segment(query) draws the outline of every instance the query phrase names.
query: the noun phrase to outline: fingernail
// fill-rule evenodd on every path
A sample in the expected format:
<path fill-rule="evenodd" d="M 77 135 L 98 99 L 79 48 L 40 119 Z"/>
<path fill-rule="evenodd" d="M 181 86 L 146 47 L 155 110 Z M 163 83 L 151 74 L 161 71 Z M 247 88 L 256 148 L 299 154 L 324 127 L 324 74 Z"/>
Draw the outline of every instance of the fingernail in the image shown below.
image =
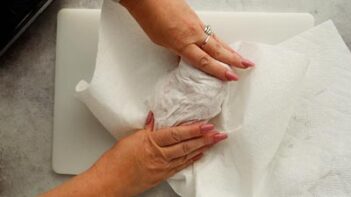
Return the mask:
<path fill-rule="evenodd" d="M 207 133 L 209 131 L 210 131 L 214 129 L 214 125 L 212 124 L 204 124 L 200 126 L 200 130 L 202 134 Z"/>
<path fill-rule="evenodd" d="M 247 59 L 244 59 L 240 62 L 246 67 L 254 67 L 255 65 L 256 64 L 251 61 Z"/>
<path fill-rule="evenodd" d="M 228 137 L 226 133 L 217 133 L 219 134 L 215 134 L 213 137 L 214 143 L 217 143 L 227 138 Z"/>
<path fill-rule="evenodd" d="M 153 116 L 153 113 L 150 111 L 148 114 L 146 121 L 146 126 L 148 123 L 149 125 L 151 121 Z"/>
<path fill-rule="evenodd" d="M 226 71 L 225 76 L 227 79 L 227 80 L 232 81 L 237 81 L 238 79 L 238 78 L 234 73 L 230 71 Z"/>

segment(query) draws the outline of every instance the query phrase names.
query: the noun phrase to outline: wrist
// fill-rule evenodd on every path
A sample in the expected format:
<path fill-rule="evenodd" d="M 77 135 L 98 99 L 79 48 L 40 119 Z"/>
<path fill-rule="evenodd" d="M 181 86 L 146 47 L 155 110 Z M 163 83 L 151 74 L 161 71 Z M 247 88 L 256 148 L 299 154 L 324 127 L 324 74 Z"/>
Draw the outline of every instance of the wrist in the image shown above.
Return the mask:
<path fill-rule="evenodd" d="M 100 192 L 101 196 L 116 196 L 121 197 L 128 196 L 132 196 L 136 195 L 133 180 L 132 182 L 133 177 L 129 171 L 131 170 L 129 165 L 124 162 L 119 156 L 118 160 L 117 158 L 116 152 L 110 150 L 102 156 L 87 172 L 89 174 L 90 178 L 94 180 L 96 189 Z"/>
<path fill-rule="evenodd" d="M 128 190 L 128 186 L 121 180 L 123 176 L 120 175 L 122 174 L 115 173 L 111 174 L 103 171 L 106 171 L 102 169 L 99 165 L 94 165 L 86 172 L 88 176 L 92 183 L 92 185 L 97 192 L 95 192 L 101 195 L 99 196 L 117 196 L 119 197 L 130 196 Z"/>

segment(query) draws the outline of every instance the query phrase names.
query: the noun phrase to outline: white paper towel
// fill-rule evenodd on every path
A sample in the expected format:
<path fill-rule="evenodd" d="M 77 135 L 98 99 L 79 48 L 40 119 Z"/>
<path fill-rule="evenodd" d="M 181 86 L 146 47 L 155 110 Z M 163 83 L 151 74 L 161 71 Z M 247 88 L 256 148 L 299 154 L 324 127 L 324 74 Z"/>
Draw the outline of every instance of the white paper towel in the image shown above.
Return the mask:
<path fill-rule="evenodd" d="M 271 164 L 264 188 L 266 196 L 295 196 L 342 197 L 351 196 L 351 54 L 331 20 L 325 23 L 280 44 L 279 46 L 292 49 L 297 52 L 302 53 L 310 57 L 311 61 L 304 83 L 302 94 L 289 125 L 285 138 Z"/>
<path fill-rule="evenodd" d="M 155 121 L 155 129 L 164 128 L 197 121 L 207 121 L 215 117 L 221 112 L 224 101 L 228 94 L 228 86 L 229 84 L 205 73 L 181 60 L 178 67 L 165 76 L 160 77 L 158 82 L 155 87 L 151 97 L 148 101 L 148 109 L 153 112 Z M 229 66 L 223 64 L 223 66 L 229 70 Z"/>
<path fill-rule="evenodd" d="M 239 72 L 240 78 L 239 82 L 230 84 L 229 96 L 223 106 L 223 110 L 219 117 L 214 121 L 216 125 L 220 127 L 225 131 L 230 132 L 227 140 L 208 152 L 204 158 L 197 163 L 191 168 L 186 169 L 168 181 L 177 193 L 183 196 L 251 196 L 253 189 L 257 187 L 265 173 L 269 163 L 275 154 L 285 132 L 288 122 L 293 111 L 294 102 L 299 88 L 299 82 L 303 79 L 308 63 L 307 59 L 303 56 L 282 48 L 261 44 L 241 43 L 235 47 L 238 52 L 256 63 L 256 68 L 252 70 Z"/>
<path fill-rule="evenodd" d="M 179 59 L 173 54 L 166 49 L 154 45 L 127 11 L 120 5 L 110 0 L 104 1 L 101 18 L 99 36 L 98 51 L 96 63 L 96 68 L 90 85 L 83 81 L 78 84 L 76 88 L 80 98 L 89 108 L 99 120 L 114 137 L 118 138 L 138 129 L 142 128 L 148 112 L 146 108 L 145 101 L 148 95 L 152 93 L 159 76 L 163 76 L 177 66 Z M 115 51 L 120 51 L 120 53 L 115 53 Z"/>
<path fill-rule="evenodd" d="M 325 74 L 329 80 L 338 75 L 348 76 L 341 72 L 350 68 L 346 60 L 340 67 L 326 69 L 327 65 L 338 65 L 338 57 L 350 60 L 350 55 L 335 29 L 329 24 L 317 28 L 290 40 L 278 47 L 249 43 L 242 43 L 235 46 L 240 53 L 256 62 L 257 68 L 248 72 L 240 72 L 240 82 L 230 84 L 230 94 L 224 104 L 222 113 L 213 121 L 223 130 L 231 132 L 228 139 L 214 148 L 201 160 L 193 166 L 172 177 L 169 182 L 175 191 L 184 196 L 265 196 L 295 196 L 307 191 L 303 184 L 307 183 L 312 186 L 314 195 L 324 191 L 317 188 L 328 188 L 324 185 L 331 185 L 325 192 L 331 192 L 337 188 L 341 193 L 348 190 L 340 190 L 341 184 L 333 183 L 351 183 L 347 175 L 342 180 L 343 171 L 347 166 L 343 159 L 351 157 L 345 149 L 349 146 L 343 138 L 351 135 L 346 132 L 350 127 L 345 118 L 343 109 L 350 109 L 349 103 L 341 99 L 350 98 L 349 91 L 344 90 L 347 77 L 325 82 Z M 96 69 L 90 85 L 83 81 L 77 85 L 78 96 L 82 100 L 109 131 L 117 138 L 127 134 L 134 130 L 142 127 L 148 110 L 145 104 L 147 97 L 153 93 L 156 82 L 177 66 L 178 58 L 166 50 L 152 44 L 137 24 L 122 7 L 105 0 L 102 15 Z M 306 120 L 306 109 L 315 116 L 323 114 L 322 118 L 316 118 L 317 123 L 325 127 L 330 119 L 340 124 L 341 131 L 337 133 L 338 138 L 332 138 L 315 130 L 315 136 L 321 135 L 323 138 L 316 137 L 316 144 L 303 146 L 292 153 L 286 150 L 295 138 L 291 137 L 298 133 L 304 136 L 307 129 L 294 126 Z M 320 102 L 314 103 L 313 111 L 308 104 L 316 101 L 312 99 L 306 104 L 299 104 L 296 108 L 294 118 L 290 121 L 298 91 L 302 87 L 301 82 L 305 83 L 303 95 L 308 94 L 314 89 L 305 84 L 311 83 L 318 87 L 336 88 L 328 93 L 342 95 L 334 99 L 337 109 L 326 107 L 332 114 L 318 113 Z M 324 166 L 323 147 L 329 147 L 337 154 L 339 168 L 337 172 L 313 185 L 322 172 L 306 164 L 311 161 L 314 166 Z M 303 81 L 307 63 L 306 57 L 289 50 L 293 50 L 312 57 L 313 68 L 307 81 Z M 289 129 L 283 144 L 281 141 L 289 124 Z M 323 104 L 327 106 L 329 97 L 323 97 Z M 318 70 L 318 65 L 324 65 L 323 71 Z M 329 129 L 336 128 L 334 124 L 329 124 Z M 334 46 L 328 39 L 338 42 Z M 326 52 L 332 54 L 328 60 Z M 326 143 L 328 139 L 337 141 Z M 297 140 L 294 144 L 304 144 Z M 302 158 L 306 162 L 297 162 Z M 114 53 L 114 51 L 124 51 L 121 53 Z M 343 101 L 341 106 L 338 101 Z"/>

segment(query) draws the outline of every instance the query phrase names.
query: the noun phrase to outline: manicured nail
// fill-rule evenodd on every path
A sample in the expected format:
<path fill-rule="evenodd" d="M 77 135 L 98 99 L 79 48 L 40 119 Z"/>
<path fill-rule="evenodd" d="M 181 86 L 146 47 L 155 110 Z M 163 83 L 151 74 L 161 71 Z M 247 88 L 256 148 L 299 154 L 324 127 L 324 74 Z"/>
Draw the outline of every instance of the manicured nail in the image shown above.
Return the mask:
<path fill-rule="evenodd" d="M 236 76 L 233 72 L 229 71 L 226 71 L 225 76 L 227 79 L 227 80 L 232 81 L 237 81 L 238 80 L 238 76 Z"/>
<path fill-rule="evenodd" d="M 241 62 L 243 66 L 244 65 L 246 67 L 254 67 L 255 65 L 256 64 L 251 61 L 247 59 L 243 59 Z"/>
<path fill-rule="evenodd" d="M 207 133 L 209 131 L 210 131 L 214 129 L 214 125 L 212 124 L 204 124 L 200 126 L 200 130 L 202 134 Z"/>
<path fill-rule="evenodd" d="M 150 111 L 148 114 L 146 121 L 146 125 L 150 124 L 151 121 L 153 116 L 153 113 Z"/>
<path fill-rule="evenodd" d="M 215 134 L 213 137 L 214 143 L 217 143 L 227 138 L 229 136 L 225 133 L 217 133 L 219 134 Z"/>

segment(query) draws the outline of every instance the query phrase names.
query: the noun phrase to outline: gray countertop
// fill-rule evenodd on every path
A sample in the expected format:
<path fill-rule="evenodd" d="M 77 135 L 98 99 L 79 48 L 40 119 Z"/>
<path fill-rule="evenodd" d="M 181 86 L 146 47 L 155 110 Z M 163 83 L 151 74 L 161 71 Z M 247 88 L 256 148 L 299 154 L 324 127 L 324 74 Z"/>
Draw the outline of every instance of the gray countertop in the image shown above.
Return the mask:
<path fill-rule="evenodd" d="M 53 117 L 54 89 L 55 49 L 57 11 L 63 8 L 100 8 L 102 0 L 55 0 L 48 8 L 0 59 L 0 196 L 34 196 L 55 186 L 70 178 L 70 176 L 59 175 L 54 173 L 51 168 L 51 156 Z M 308 12 L 314 15 L 317 24 L 332 18 L 350 49 L 351 45 L 351 0 L 345 0 L 263 0 L 190 0 L 189 2 L 195 9 L 202 10 L 249 11 L 282 12 Z M 146 192 L 143 196 L 176 196 L 165 182 L 164 183 L 150 191 Z"/>

